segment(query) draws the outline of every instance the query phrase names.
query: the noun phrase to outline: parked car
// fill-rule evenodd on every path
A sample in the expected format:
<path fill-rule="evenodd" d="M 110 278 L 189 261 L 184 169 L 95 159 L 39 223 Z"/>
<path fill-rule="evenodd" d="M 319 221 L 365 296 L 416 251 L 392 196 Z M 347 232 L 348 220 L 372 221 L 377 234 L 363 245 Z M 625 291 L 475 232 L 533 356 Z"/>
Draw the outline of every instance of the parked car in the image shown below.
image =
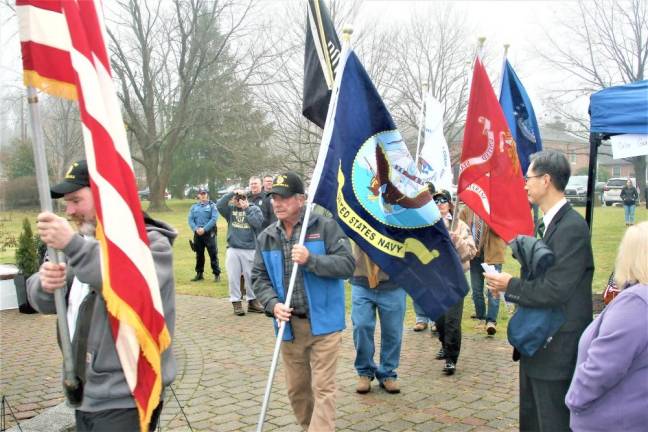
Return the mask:
<path fill-rule="evenodd" d="M 587 201 L 587 196 L 588 176 L 584 175 L 578 175 L 574 176 L 571 176 L 567 185 L 565 189 L 565 196 L 568 201 L 576 206 L 578 204 L 585 205 Z"/>
<path fill-rule="evenodd" d="M 138 192 L 138 193 L 140 200 L 149 200 L 150 196 L 149 188 L 148 187 L 144 189 L 139 191 Z M 171 195 L 168 190 L 165 189 L 165 191 L 164 196 L 165 200 L 171 199 Z"/>
<path fill-rule="evenodd" d="M 603 200 L 606 206 L 610 206 L 616 203 L 622 203 L 622 200 L 620 196 L 621 190 L 625 185 L 628 179 L 629 178 L 619 177 L 617 178 L 610 178 L 607 182 L 603 192 Z M 630 178 L 633 184 L 636 188 L 636 178 Z M 638 187 L 639 197 L 641 194 Z"/>

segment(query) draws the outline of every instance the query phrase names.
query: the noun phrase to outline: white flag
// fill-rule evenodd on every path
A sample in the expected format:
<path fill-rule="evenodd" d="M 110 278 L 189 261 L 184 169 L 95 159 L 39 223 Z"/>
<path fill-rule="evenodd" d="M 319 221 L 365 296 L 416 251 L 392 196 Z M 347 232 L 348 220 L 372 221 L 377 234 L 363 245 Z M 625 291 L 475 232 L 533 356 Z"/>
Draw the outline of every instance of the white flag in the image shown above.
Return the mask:
<path fill-rule="evenodd" d="M 432 182 L 437 190 L 444 189 L 450 191 L 453 184 L 449 150 L 443 132 L 443 107 L 429 92 L 425 100 L 424 144 L 422 148 L 418 159 L 419 171 L 422 178 L 426 181 Z"/>

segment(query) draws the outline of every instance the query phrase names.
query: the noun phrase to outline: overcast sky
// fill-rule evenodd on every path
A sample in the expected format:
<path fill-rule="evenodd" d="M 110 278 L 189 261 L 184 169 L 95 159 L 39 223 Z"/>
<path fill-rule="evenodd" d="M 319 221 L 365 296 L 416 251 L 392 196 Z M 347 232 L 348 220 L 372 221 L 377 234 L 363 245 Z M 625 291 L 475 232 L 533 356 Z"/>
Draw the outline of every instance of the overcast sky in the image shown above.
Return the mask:
<path fill-rule="evenodd" d="M 503 44 L 510 43 L 509 58 L 530 95 L 536 109 L 539 119 L 545 119 L 546 115 L 541 100 L 545 89 L 551 88 L 557 77 L 535 57 L 535 45 L 542 46 L 544 30 L 552 32 L 557 21 L 574 2 L 555 1 L 454 1 L 452 6 L 464 12 L 469 24 L 470 34 L 477 45 L 477 37 L 486 36 L 486 46 L 492 58 L 500 59 L 503 52 Z M 20 85 L 21 79 L 19 56 L 19 43 L 17 37 L 17 23 L 10 10 L 4 4 L 0 9 L 0 97 Z M 389 25 L 405 25 L 409 14 L 413 11 L 440 6 L 440 2 L 430 1 L 397 1 L 365 0 L 360 9 L 358 23 L 352 23 L 357 29 L 365 22 L 372 22 L 372 16 Z M 489 71 L 492 80 L 497 82 L 499 74 L 499 61 L 492 61 Z M 276 0 L 262 0 L 261 8 L 265 2 L 270 6 Z M 585 100 L 581 109 L 588 108 Z M 0 117 L 0 128 L 4 124 Z M 111 0 L 105 0 L 106 5 Z"/>

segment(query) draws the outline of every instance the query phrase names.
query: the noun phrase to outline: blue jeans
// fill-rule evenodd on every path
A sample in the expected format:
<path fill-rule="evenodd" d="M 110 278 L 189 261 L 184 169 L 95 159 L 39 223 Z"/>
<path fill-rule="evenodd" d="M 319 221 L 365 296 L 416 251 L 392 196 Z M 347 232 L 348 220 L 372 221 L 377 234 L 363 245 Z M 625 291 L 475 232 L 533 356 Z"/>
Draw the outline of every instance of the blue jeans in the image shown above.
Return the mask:
<path fill-rule="evenodd" d="M 634 224 L 635 218 L 635 210 L 636 206 L 637 205 L 634 204 L 630 205 L 624 205 L 625 221 L 626 224 Z"/>
<path fill-rule="evenodd" d="M 352 284 L 352 306 L 351 317 L 353 325 L 353 335 L 356 357 L 354 365 L 359 376 L 365 376 L 371 379 L 376 378 L 381 382 L 386 378 L 397 378 L 396 370 L 399 365 L 406 305 L 406 294 L 402 288 L 390 289 L 372 289 Z M 380 320 L 381 336 L 380 364 L 377 366 L 374 361 L 375 346 L 374 338 L 376 323 L 376 312 Z"/>
<path fill-rule="evenodd" d="M 435 321 L 430 320 L 425 314 L 424 310 L 414 301 L 411 303 L 413 303 L 416 319 L 416 323 L 432 323 Z"/>
<path fill-rule="evenodd" d="M 484 297 L 484 282 L 483 273 L 484 271 L 481 265 L 483 261 L 481 254 L 472 259 L 470 263 L 470 277 L 472 296 L 475 308 L 475 314 L 478 319 L 496 323 L 499 309 L 499 297 L 493 297 L 489 289 L 487 290 L 488 306 L 487 312 Z M 501 272 L 502 264 L 494 264 L 494 267 Z"/>

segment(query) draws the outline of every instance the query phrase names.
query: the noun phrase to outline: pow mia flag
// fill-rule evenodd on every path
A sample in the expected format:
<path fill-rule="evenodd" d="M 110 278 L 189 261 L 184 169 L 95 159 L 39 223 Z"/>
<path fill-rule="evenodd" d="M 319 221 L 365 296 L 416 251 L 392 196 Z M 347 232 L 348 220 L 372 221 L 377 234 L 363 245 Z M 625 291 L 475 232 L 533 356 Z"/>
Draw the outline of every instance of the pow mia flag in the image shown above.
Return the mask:
<path fill-rule="evenodd" d="M 305 50 L 304 71 L 303 115 L 322 129 L 325 123 L 333 84 L 341 50 L 341 46 L 327 8 L 321 0 L 308 0 L 307 15 Z"/>

